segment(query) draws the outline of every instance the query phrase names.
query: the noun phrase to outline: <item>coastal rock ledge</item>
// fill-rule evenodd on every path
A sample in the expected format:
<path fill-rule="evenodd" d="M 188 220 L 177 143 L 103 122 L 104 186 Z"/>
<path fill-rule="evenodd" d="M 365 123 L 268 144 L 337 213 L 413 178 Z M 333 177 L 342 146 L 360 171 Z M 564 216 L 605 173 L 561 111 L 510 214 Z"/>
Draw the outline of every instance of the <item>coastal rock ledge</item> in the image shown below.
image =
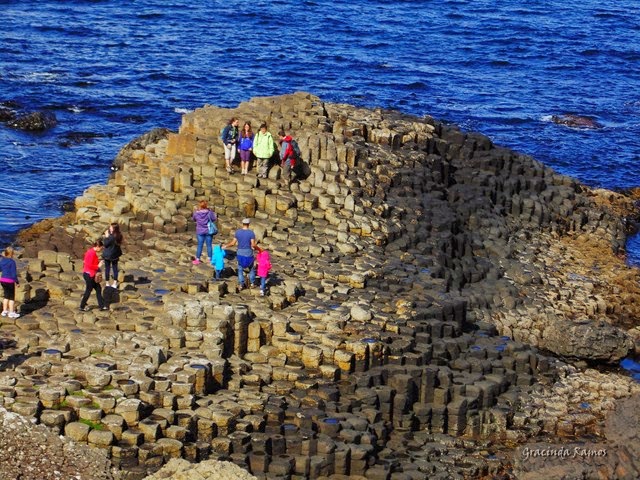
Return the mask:
<path fill-rule="evenodd" d="M 621 218 L 634 213 L 634 196 L 589 189 L 522 154 L 494 145 L 490 139 L 435 120 L 326 102 L 303 92 L 283 96 L 255 98 L 229 110 L 207 105 L 184 116 L 178 133 L 155 130 L 123 147 L 107 185 L 94 185 L 75 201 L 75 212 L 36 225 L 20 234 L 20 319 L 0 318 L 0 403 L 10 419 L 20 415 L 73 442 L 94 447 L 111 465 L 97 457 L 86 472 L 77 472 L 82 462 L 48 461 L 56 469 L 42 469 L 16 445 L 0 454 L 0 479 L 107 478 L 240 478 L 232 470 L 241 466 L 248 479 L 381 479 L 546 478 L 552 465 L 530 460 L 532 451 L 559 451 L 589 439 L 589 452 L 608 451 L 582 469 L 601 478 L 638 478 L 640 470 L 622 449 L 635 438 L 634 420 L 626 433 L 624 405 L 635 405 L 640 389 L 636 381 L 610 367 L 634 351 L 638 336 L 638 273 L 624 264 L 625 229 Z M 191 213 L 195 202 L 205 199 L 219 215 L 217 243 L 229 240 L 243 217 L 249 217 L 261 245 L 271 251 L 274 268 L 266 297 L 237 285 L 232 254 L 220 282 L 213 279 L 209 262 L 192 265 L 195 237 Z M 287 186 L 276 161 L 267 178 L 226 173 L 218 132 L 231 116 L 290 132 L 299 143 L 304 161 L 299 180 Z M 115 220 L 126 237 L 118 289 L 105 288 L 109 311 L 78 312 L 83 252 Z M 46 439 L 39 450 L 43 457 L 66 454 L 48 449 Z"/>

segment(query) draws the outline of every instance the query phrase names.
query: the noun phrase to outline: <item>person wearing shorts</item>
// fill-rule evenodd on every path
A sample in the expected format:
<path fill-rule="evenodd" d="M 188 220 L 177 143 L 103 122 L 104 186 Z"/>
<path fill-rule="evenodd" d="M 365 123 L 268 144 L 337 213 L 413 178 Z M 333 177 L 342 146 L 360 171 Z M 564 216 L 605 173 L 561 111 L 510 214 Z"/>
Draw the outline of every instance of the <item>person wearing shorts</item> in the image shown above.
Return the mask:
<path fill-rule="evenodd" d="M 0 258 L 0 281 L 3 291 L 3 306 L 1 315 L 4 317 L 15 318 L 20 317 L 20 314 L 16 312 L 15 305 L 15 288 L 19 283 L 17 272 L 17 266 L 14 258 L 14 249 L 11 247 L 7 247 Z"/>

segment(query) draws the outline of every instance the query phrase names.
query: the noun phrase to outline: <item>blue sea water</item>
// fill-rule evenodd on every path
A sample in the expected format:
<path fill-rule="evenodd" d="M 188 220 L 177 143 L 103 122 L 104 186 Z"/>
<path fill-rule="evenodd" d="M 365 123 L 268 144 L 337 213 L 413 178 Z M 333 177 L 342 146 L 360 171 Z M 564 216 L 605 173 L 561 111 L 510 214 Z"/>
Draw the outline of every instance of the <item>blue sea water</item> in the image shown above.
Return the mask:
<path fill-rule="evenodd" d="M 640 5 L 637 1 L 551 0 L 533 2 L 469 0 L 330 1 L 326 0 L 257 2 L 142 0 L 119 2 L 104 0 L 0 0 L 0 102 L 16 101 L 27 111 L 43 110 L 55 113 L 59 125 L 42 133 L 24 133 L 0 124 L 0 244 L 9 243 L 18 230 L 42 218 L 59 215 L 61 203 L 77 196 L 90 184 L 106 182 L 113 157 L 126 142 L 156 126 L 178 129 L 183 113 L 207 103 L 231 107 L 254 96 L 309 91 L 328 101 L 395 109 L 415 115 L 429 115 L 490 136 L 495 142 L 534 156 L 562 173 L 572 175 L 588 185 L 617 189 L 640 186 Z M 599 130 L 581 130 L 553 124 L 549 116 L 568 112 L 591 116 L 604 126 Z"/>

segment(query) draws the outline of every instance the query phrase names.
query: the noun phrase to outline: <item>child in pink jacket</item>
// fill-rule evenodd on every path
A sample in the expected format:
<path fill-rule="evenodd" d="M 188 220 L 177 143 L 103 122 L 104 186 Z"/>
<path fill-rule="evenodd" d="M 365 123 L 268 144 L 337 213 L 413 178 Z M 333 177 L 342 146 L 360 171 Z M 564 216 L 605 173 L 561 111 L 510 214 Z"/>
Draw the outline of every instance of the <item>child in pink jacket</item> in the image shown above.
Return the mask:
<path fill-rule="evenodd" d="M 256 251 L 258 252 L 255 258 L 257 265 L 257 275 L 261 280 L 261 286 L 260 295 L 263 296 L 265 295 L 266 283 L 269 272 L 272 266 L 270 261 L 270 257 L 269 252 L 256 245 Z"/>

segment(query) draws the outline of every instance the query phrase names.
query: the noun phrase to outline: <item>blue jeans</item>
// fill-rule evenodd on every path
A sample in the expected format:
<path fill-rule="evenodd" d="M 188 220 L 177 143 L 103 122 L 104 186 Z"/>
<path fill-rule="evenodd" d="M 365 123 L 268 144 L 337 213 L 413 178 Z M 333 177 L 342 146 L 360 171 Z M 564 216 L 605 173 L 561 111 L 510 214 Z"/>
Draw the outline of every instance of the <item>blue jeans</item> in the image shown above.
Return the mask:
<path fill-rule="evenodd" d="M 105 259 L 105 280 L 108 282 L 110 278 L 110 273 L 111 267 L 113 270 L 113 279 L 117 281 L 118 277 L 118 260 L 109 260 Z"/>
<path fill-rule="evenodd" d="M 214 235 L 206 234 L 197 234 L 197 238 L 198 242 L 197 246 L 196 259 L 200 259 L 205 241 L 206 241 L 207 251 L 208 256 L 210 260 L 213 258 L 212 239 Z"/>
<path fill-rule="evenodd" d="M 244 269 L 241 263 L 241 258 L 248 258 L 246 257 L 242 257 L 238 256 L 238 282 L 240 286 L 244 285 Z M 255 262 L 251 262 L 250 268 L 249 274 L 249 278 L 250 284 L 254 283 L 256 275 L 256 271 Z"/>
<path fill-rule="evenodd" d="M 264 292 L 266 288 L 266 284 L 267 276 L 263 276 L 265 277 L 261 277 L 261 284 L 260 289 Z"/>

